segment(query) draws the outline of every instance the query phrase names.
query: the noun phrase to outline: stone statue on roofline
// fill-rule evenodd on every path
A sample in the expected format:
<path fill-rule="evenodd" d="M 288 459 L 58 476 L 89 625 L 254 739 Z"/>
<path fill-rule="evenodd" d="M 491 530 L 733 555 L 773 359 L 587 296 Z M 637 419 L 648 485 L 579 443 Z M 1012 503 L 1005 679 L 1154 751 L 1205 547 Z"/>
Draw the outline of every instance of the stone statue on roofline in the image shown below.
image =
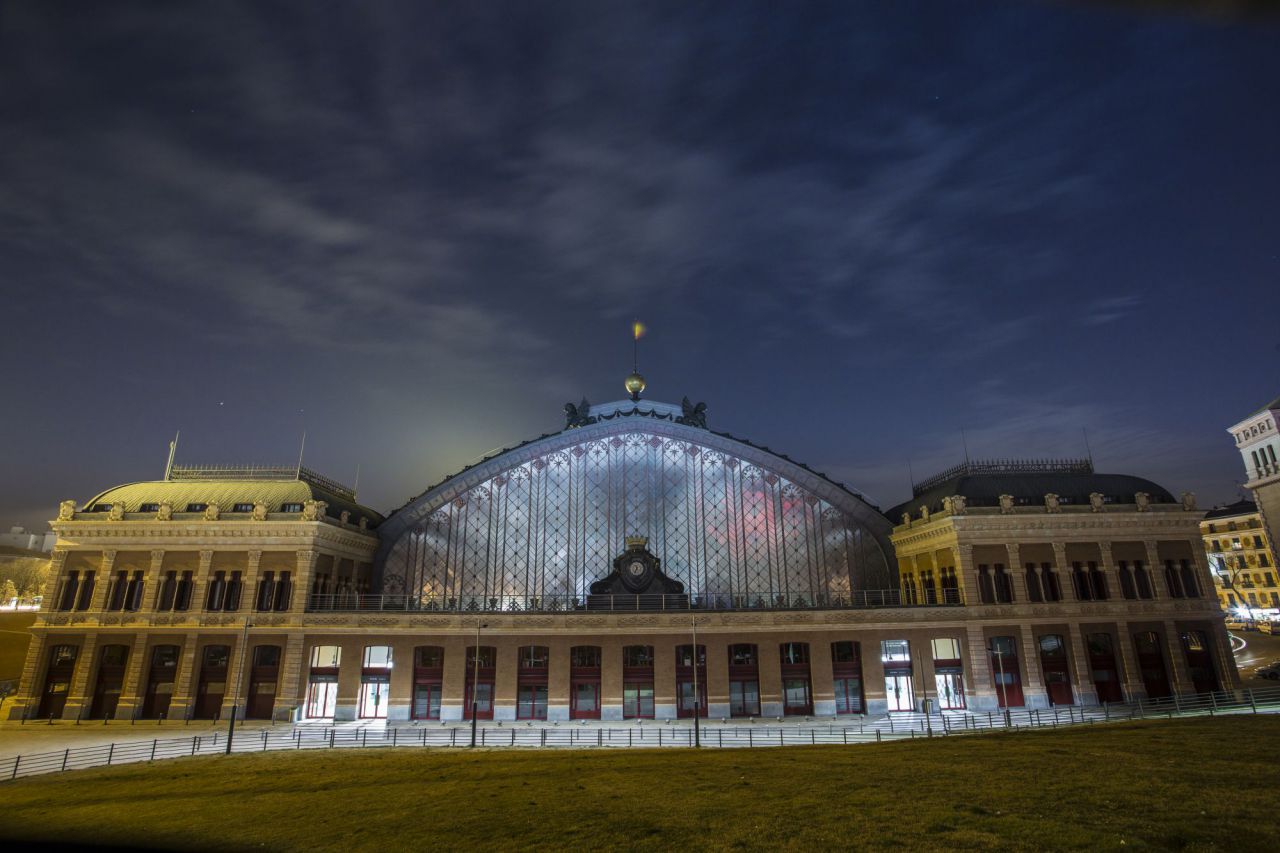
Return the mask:
<path fill-rule="evenodd" d="M 77 506 L 77 501 L 73 500 L 64 500 L 60 502 L 57 520 L 62 521 L 73 520 Z"/>
<path fill-rule="evenodd" d="M 564 405 L 566 420 L 566 429 L 585 426 L 596 422 L 596 418 L 590 416 L 590 404 L 584 396 L 580 403 L 576 405 L 571 402 Z"/>
<path fill-rule="evenodd" d="M 1003 494 L 998 497 L 1001 514 L 1012 514 L 1014 510 L 1014 499 L 1012 495 L 1007 494 Z"/>
<path fill-rule="evenodd" d="M 1105 499 L 1103 493 L 1094 492 L 1089 494 L 1089 500 L 1092 512 L 1098 513 L 1103 511 Z"/>
<path fill-rule="evenodd" d="M 1150 495 L 1145 492 L 1137 492 L 1135 495 L 1135 502 L 1138 512 L 1147 512 L 1150 508 Z"/>
<path fill-rule="evenodd" d="M 1181 496 L 1181 501 L 1183 510 L 1188 512 L 1197 510 L 1196 501 L 1196 497 L 1194 492 L 1184 491 Z"/>
<path fill-rule="evenodd" d="M 215 521 L 219 520 L 220 514 L 220 507 L 215 503 L 209 503 L 204 510 L 204 520 L 209 521 Z"/>
<path fill-rule="evenodd" d="M 706 411 L 707 407 L 705 402 L 692 403 L 685 395 L 682 400 L 682 415 L 676 418 L 676 422 L 685 425 L 698 428 L 706 429 Z"/>
<path fill-rule="evenodd" d="M 125 509 L 125 505 L 123 501 L 117 501 L 111 505 L 108 515 L 108 521 L 119 521 L 124 519 Z"/>
<path fill-rule="evenodd" d="M 1061 504 L 1059 496 L 1054 493 L 1047 493 L 1044 498 L 1046 512 L 1051 513 L 1061 513 Z"/>
<path fill-rule="evenodd" d="M 308 500 L 303 504 L 302 521 L 319 521 L 323 519 L 328 502 L 316 500 Z"/>
<path fill-rule="evenodd" d="M 158 506 L 157 511 L 156 520 L 161 521 L 168 521 L 172 520 L 173 512 L 173 504 L 169 501 L 163 501 Z"/>
<path fill-rule="evenodd" d="M 264 502 L 259 501 L 254 503 L 252 513 L 252 520 L 257 521 L 265 521 L 267 518 L 267 508 Z"/>

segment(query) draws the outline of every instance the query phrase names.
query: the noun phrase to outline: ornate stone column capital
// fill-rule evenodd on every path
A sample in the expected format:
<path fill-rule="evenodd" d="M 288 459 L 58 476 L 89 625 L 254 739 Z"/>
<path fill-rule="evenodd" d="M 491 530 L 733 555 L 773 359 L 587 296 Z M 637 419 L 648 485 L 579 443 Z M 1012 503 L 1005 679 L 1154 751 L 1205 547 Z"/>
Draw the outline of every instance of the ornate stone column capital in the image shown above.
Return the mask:
<path fill-rule="evenodd" d="M 210 568 L 214 554 L 214 552 L 210 550 L 203 550 L 199 552 L 199 566 L 202 573 L 207 571 Z"/>
<path fill-rule="evenodd" d="M 1062 569 L 1067 566 L 1066 549 L 1066 544 L 1062 542 L 1053 542 L 1051 545 L 1055 559 L 1055 568 Z"/>
<path fill-rule="evenodd" d="M 109 572 L 113 566 L 117 555 L 117 550 L 104 550 L 102 553 L 100 566 L 103 573 Z"/>
<path fill-rule="evenodd" d="M 161 569 L 165 553 L 164 550 L 157 549 L 150 552 L 151 562 L 150 568 L 153 573 L 158 573 Z"/>
<path fill-rule="evenodd" d="M 1017 568 L 1021 566 L 1020 549 L 1020 545 L 1013 543 L 1006 543 L 1006 548 L 1009 569 Z"/>

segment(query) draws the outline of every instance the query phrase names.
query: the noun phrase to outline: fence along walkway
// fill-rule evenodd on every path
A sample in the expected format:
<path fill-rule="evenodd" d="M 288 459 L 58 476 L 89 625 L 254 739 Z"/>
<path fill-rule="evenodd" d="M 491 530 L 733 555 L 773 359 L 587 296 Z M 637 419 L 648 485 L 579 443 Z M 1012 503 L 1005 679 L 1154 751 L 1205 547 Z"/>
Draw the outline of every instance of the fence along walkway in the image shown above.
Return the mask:
<path fill-rule="evenodd" d="M 714 749 L 827 744 L 852 744 L 973 734 L 998 730 L 1021 730 L 1146 719 L 1237 714 L 1280 713 L 1280 687 L 1227 693 L 1209 693 L 1134 703 L 1081 708 L 1066 706 L 1043 710 L 1013 709 L 992 713 L 895 714 L 856 723 L 813 723 L 793 725 L 703 723 L 700 745 Z M 282 730 L 247 731 L 234 736 L 234 753 L 280 750 L 401 747 L 466 747 L 470 741 L 469 725 L 443 727 L 419 726 L 378 729 L 305 726 Z M 225 753 L 225 734 L 122 742 L 16 756 L 0 760 L 0 781 L 63 771 Z M 695 734 L 687 722 L 676 729 L 657 721 L 646 724 L 609 727 L 577 724 L 489 727 L 479 729 L 477 743 L 486 747 L 562 748 L 693 747 Z"/>

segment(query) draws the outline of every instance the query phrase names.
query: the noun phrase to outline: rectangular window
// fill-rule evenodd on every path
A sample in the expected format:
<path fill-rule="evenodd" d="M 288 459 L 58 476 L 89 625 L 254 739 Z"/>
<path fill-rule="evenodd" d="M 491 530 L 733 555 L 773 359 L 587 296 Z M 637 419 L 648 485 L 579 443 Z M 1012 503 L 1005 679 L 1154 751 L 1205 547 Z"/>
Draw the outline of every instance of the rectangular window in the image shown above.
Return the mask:
<path fill-rule="evenodd" d="M 365 648 L 363 666 L 366 668 L 386 668 L 388 669 L 392 667 L 392 646 L 369 646 Z"/>
<path fill-rule="evenodd" d="M 904 661 L 908 662 L 911 660 L 909 646 L 909 642 L 905 640 L 886 640 L 882 642 L 882 662 L 893 662 Z"/>
<path fill-rule="evenodd" d="M 251 513 L 254 508 L 254 504 L 250 503 L 235 503 L 233 507 L 232 511 L 236 513 Z"/>
<path fill-rule="evenodd" d="M 834 688 L 837 714 L 853 714 L 862 712 L 861 678 L 850 677 L 834 679 Z"/>
<path fill-rule="evenodd" d="M 652 684 L 633 684 L 624 684 L 623 709 L 623 718 L 654 718 L 654 700 Z"/>
<path fill-rule="evenodd" d="M 760 715 L 759 690 L 757 681 L 731 681 L 730 686 L 730 711 L 732 717 L 751 717 Z"/>
<path fill-rule="evenodd" d="M 547 687 L 543 685 L 527 685 L 519 687 L 517 701 L 517 719 L 547 720 Z"/>
<path fill-rule="evenodd" d="M 314 647 L 312 653 L 311 666 L 317 668 L 335 668 L 340 666 L 341 654 L 341 646 L 329 645 L 327 646 L 318 646 Z"/>
<path fill-rule="evenodd" d="M 953 638 L 936 638 L 932 640 L 933 656 L 935 660 L 960 660 L 960 646 L 959 641 Z"/>

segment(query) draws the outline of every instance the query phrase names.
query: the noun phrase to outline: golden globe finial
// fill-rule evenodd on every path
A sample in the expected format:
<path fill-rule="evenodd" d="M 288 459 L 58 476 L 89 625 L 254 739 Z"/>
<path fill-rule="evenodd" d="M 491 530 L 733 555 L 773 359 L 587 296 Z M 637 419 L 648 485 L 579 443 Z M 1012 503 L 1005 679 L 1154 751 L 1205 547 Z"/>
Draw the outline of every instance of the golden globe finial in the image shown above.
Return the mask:
<path fill-rule="evenodd" d="M 639 401 L 641 393 L 646 389 L 646 383 L 642 375 L 637 372 L 633 372 L 624 380 L 624 386 L 633 401 Z"/>

